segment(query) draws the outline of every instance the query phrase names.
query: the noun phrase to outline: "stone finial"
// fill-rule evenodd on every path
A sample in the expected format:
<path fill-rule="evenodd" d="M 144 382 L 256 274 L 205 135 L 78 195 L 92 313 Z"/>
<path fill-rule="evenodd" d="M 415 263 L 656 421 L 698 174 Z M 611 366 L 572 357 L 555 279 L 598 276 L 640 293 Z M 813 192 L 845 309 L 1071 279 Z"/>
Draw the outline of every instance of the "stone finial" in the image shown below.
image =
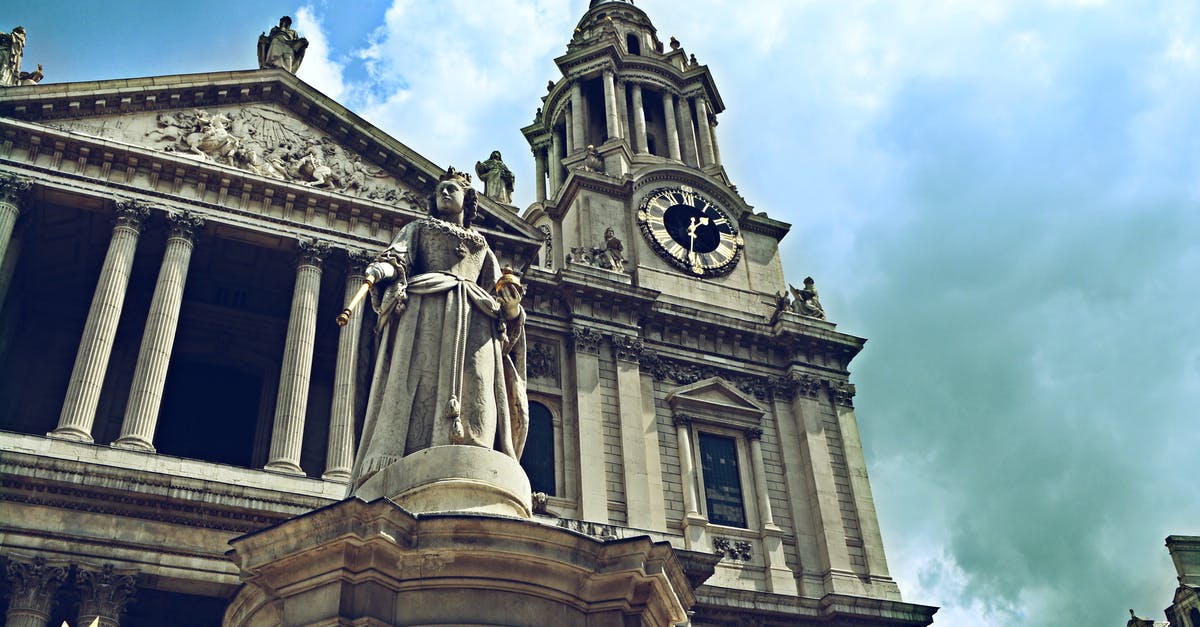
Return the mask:
<path fill-rule="evenodd" d="M 303 59 L 309 42 L 306 38 L 299 37 L 296 31 L 291 28 L 292 20 L 289 16 L 283 16 L 280 20 L 279 25 L 271 29 L 269 33 L 261 33 L 258 42 L 259 69 L 279 68 L 294 74 L 298 71 Z"/>

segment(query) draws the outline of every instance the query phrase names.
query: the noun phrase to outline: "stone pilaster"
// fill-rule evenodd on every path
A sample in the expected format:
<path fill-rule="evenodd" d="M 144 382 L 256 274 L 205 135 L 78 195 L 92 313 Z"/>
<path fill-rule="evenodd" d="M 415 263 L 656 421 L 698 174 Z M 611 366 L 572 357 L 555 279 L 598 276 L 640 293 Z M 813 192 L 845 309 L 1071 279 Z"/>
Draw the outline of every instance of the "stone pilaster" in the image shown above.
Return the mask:
<path fill-rule="evenodd" d="M 603 74 L 603 84 L 606 114 L 606 128 L 609 139 L 621 138 L 616 96 L 615 81 L 614 72 L 611 70 L 605 70 Z"/>
<path fill-rule="evenodd" d="M 680 145 L 678 129 L 676 122 L 676 112 L 675 96 L 669 92 L 663 92 L 663 112 L 667 135 L 669 158 L 678 161 L 682 160 L 680 149 Z"/>
<path fill-rule="evenodd" d="M 646 132 L 645 111 L 644 112 L 641 84 L 631 83 L 630 86 L 633 110 L 634 138 L 634 150 L 636 154 L 644 154 L 648 152 Z"/>
<path fill-rule="evenodd" d="M 677 122 L 681 135 L 681 149 L 683 160 L 687 165 L 699 167 L 697 152 L 695 128 L 693 124 L 691 109 L 687 95 L 682 95 L 678 98 L 677 113 Z"/>
<path fill-rule="evenodd" d="M 639 367 L 639 361 L 643 348 L 643 342 L 639 337 L 613 334 L 612 341 L 616 363 L 617 393 L 620 421 L 620 433 L 624 458 L 623 463 L 627 518 L 628 527 L 665 531 L 665 506 L 658 446 L 658 435 L 652 401 L 648 407 L 642 396 L 644 392 Z"/>
<path fill-rule="evenodd" d="M 691 429 L 692 417 L 685 414 L 675 414 L 674 421 L 678 443 L 681 481 L 685 513 L 682 521 L 685 543 L 688 549 L 707 552 L 711 549 L 711 541 L 707 533 L 708 519 L 700 513 L 698 505 L 699 499 L 698 482 L 691 438 Z"/>
<path fill-rule="evenodd" d="M 795 595 L 798 591 L 794 575 L 786 564 L 786 558 L 783 546 L 783 530 L 775 524 L 766 479 L 761 442 L 763 433 L 761 429 L 752 429 L 745 432 L 749 443 L 753 477 L 754 481 L 760 525 L 761 536 L 766 564 L 766 581 L 770 591 L 779 594 Z"/>
<path fill-rule="evenodd" d="M 119 627 L 121 617 L 129 602 L 133 600 L 136 590 L 136 575 L 128 571 L 124 572 L 116 570 L 110 563 L 98 568 L 78 567 L 76 580 L 80 595 L 80 607 L 77 626 Z"/>
<path fill-rule="evenodd" d="M 154 452 L 153 440 L 179 317 L 195 234 L 203 225 L 203 219 L 185 212 L 168 216 L 169 232 L 166 248 L 151 303 L 119 439 L 112 444 L 116 447 Z"/>
<path fill-rule="evenodd" d="M 696 124 L 698 133 L 698 141 L 700 153 L 700 166 L 714 165 L 715 161 L 713 149 L 712 135 L 707 104 L 703 98 L 697 97 L 695 101 Z"/>
<path fill-rule="evenodd" d="M 13 559 L 7 563 L 6 574 L 11 585 L 5 625 L 9 627 L 47 627 L 58 589 L 68 576 L 69 566 L 65 564 L 52 564 L 40 557 L 27 561 Z"/>
<path fill-rule="evenodd" d="M 299 465 L 314 348 L 322 262 L 329 249 L 326 243 L 301 241 L 298 248 L 297 271 L 282 363 L 269 458 L 266 469 L 291 474 L 304 474 Z"/>
<path fill-rule="evenodd" d="M 137 201 L 117 201 L 117 209 L 109 248 L 101 270 L 70 379 L 63 408 L 57 428 L 48 435 L 59 438 L 92 443 L 92 427 L 127 288 L 138 239 L 144 220 L 149 216 L 149 208 Z"/>
<path fill-rule="evenodd" d="M 0 266 L 3 266 L 16 221 L 20 215 L 25 198 L 32 185 L 31 181 L 27 178 L 4 174 L 0 174 Z M 8 284 L 5 280 L 0 288 L 0 305 L 4 302 L 5 294 Z"/>
<path fill-rule="evenodd" d="M 357 363 L 357 350 L 363 316 L 361 306 L 351 316 L 346 325 L 340 328 L 339 337 L 325 471 L 322 478 L 338 481 L 348 481 L 354 457 L 354 401 L 356 396 L 354 371 Z M 349 302 L 363 283 L 366 266 L 374 259 L 369 253 L 355 252 L 350 254 L 344 302 Z"/>
<path fill-rule="evenodd" d="M 598 447 L 603 441 L 603 422 L 601 414 L 601 403 L 599 369 L 599 347 L 602 337 L 598 332 L 586 327 L 573 327 L 572 332 L 576 387 L 576 401 L 578 420 L 578 444 L 581 460 L 580 471 L 579 517 L 592 522 L 608 523 L 606 472 L 604 455 L 599 453 Z"/>

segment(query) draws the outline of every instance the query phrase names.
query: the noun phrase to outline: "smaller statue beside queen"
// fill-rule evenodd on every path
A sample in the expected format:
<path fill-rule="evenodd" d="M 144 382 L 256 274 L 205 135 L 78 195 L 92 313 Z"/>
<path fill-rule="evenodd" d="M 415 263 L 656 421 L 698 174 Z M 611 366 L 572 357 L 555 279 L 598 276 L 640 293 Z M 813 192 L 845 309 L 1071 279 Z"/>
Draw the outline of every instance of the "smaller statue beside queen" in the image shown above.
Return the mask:
<path fill-rule="evenodd" d="M 264 33 L 260 35 L 257 49 L 260 69 L 277 68 L 296 74 L 303 59 L 309 42 L 306 38 L 299 37 L 296 31 L 291 28 L 292 20 L 289 16 L 283 16 L 280 20 L 278 26 L 272 28 L 269 33 Z"/>
<path fill-rule="evenodd" d="M 528 431 L 523 290 L 510 268 L 502 268 L 483 236 L 471 224 L 477 209 L 477 196 L 469 174 L 450 169 L 439 179 L 429 205 L 430 216 L 405 225 L 385 250 L 366 269 L 373 307 L 378 314 L 377 332 L 378 350 L 361 440 L 351 475 L 348 493 L 353 496 L 364 481 L 401 458 L 434 446 L 460 445 L 490 448 L 519 461 Z"/>

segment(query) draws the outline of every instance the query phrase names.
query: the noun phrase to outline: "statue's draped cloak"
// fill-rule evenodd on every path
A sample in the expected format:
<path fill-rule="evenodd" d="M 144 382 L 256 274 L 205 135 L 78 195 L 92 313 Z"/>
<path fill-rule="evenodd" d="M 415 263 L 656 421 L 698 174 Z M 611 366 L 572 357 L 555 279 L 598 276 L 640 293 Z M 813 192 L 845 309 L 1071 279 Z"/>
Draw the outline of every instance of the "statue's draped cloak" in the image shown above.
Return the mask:
<path fill-rule="evenodd" d="M 430 447 L 455 443 L 492 448 L 519 460 L 528 430 L 525 366 L 524 310 L 515 320 L 505 323 L 497 300 L 493 297 L 495 284 L 501 273 L 496 258 L 478 233 L 431 217 L 406 225 L 379 259 L 394 265 L 398 274 L 383 290 L 372 292 L 372 302 L 379 315 L 377 334 L 379 344 L 360 445 L 350 480 L 350 494 L 371 475 L 404 456 Z M 452 397 L 458 401 L 463 439 L 452 441 Z"/>

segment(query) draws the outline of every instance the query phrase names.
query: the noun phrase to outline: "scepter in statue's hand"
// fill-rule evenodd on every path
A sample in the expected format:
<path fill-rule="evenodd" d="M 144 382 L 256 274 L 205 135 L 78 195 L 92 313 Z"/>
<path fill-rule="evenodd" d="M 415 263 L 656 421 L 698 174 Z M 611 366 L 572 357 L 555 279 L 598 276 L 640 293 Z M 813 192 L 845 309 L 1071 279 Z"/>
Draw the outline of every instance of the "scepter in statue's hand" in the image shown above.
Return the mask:
<path fill-rule="evenodd" d="M 363 283 L 341 313 L 337 315 L 336 322 L 338 326 L 345 326 L 349 321 L 354 310 L 372 288 L 380 279 L 389 278 L 396 272 L 391 264 L 383 262 L 374 262 L 367 267 Z"/>

